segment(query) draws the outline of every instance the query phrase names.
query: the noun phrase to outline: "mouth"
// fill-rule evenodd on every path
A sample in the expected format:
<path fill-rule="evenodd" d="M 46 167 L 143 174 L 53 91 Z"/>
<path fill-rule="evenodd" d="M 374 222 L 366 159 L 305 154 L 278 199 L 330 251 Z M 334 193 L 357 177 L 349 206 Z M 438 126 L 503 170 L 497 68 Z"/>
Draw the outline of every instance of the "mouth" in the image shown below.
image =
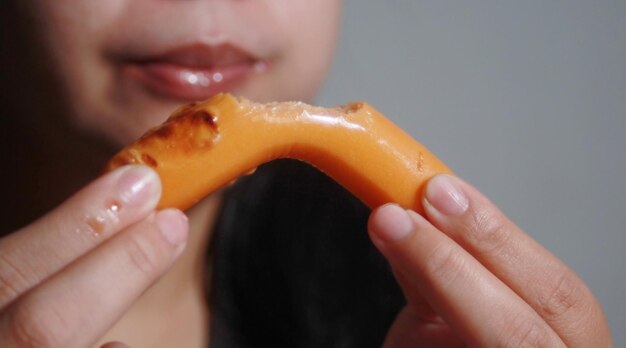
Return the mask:
<path fill-rule="evenodd" d="M 220 92 L 232 92 L 254 74 L 258 74 L 267 70 L 268 66 L 267 62 L 229 44 L 224 44 L 213 46 L 202 44 L 195 44 L 181 47 L 161 53 L 128 59 L 124 61 L 122 71 L 123 75 L 137 82 L 150 92 L 162 98 L 172 99 L 186 102 L 206 99 Z"/>

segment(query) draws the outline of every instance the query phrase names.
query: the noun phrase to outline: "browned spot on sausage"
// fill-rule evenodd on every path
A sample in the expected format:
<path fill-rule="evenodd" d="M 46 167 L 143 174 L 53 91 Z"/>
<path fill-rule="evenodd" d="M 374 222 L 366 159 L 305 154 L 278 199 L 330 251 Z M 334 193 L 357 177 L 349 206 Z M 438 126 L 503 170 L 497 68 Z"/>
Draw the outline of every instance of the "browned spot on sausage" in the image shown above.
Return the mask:
<path fill-rule="evenodd" d="M 417 165 L 418 173 L 421 175 L 423 175 L 425 170 L 424 166 L 426 165 L 424 163 L 425 159 L 423 153 L 420 151 L 419 150 L 418 157 Z"/>
<path fill-rule="evenodd" d="M 187 114 L 194 108 L 198 105 L 197 101 L 189 104 L 182 106 L 171 115 L 167 120 L 171 120 L 177 118 L 183 117 Z"/>
<path fill-rule="evenodd" d="M 199 120 L 208 125 L 212 128 L 212 129 L 217 130 L 217 125 L 216 121 L 215 116 L 211 115 L 208 111 L 204 110 L 200 110 L 196 112 L 191 116 L 194 119 Z"/>
<path fill-rule="evenodd" d="M 141 156 L 141 158 L 142 162 L 151 167 L 156 168 L 158 165 L 158 163 L 155 158 L 149 155 L 150 154 L 143 153 Z"/>
<path fill-rule="evenodd" d="M 173 128 L 171 124 L 167 123 L 169 124 L 164 124 L 158 128 L 153 132 L 153 135 L 160 138 L 167 138 L 171 136 L 173 132 Z"/>
<path fill-rule="evenodd" d="M 138 143 L 145 145 L 155 142 L 162 142 L 167 148 L 187 152 L 197 149 L 204 149 L 211 147 L 218 133 L 217 118 L 208 111 L 203 109 L 196 108 L 188 107 L 184 107 L 176 113 L 176 117 L 172 117 L 159 127 L 155 128 L 141 138 Z M 136 156 L 141 162 L 153 167 L 158 165 L 157 161 L 149 155 L 137 153 Z"/>
<path fill-rule="evenodd" d="M 358 111 L 363 107 L 363 103 L 361 102 L 354 102 L 339 107 L 340 109 L 341 110 L 346 113 L 353 113 Z"/>
<path fill-rule="evenodd" d="M 133 157 L 126 154 L 119 154 L 114 158 L 110 161 L 107 167 L 107 171 L 112 170 L 125 165 L 138 163 L 134 157 Z"/>

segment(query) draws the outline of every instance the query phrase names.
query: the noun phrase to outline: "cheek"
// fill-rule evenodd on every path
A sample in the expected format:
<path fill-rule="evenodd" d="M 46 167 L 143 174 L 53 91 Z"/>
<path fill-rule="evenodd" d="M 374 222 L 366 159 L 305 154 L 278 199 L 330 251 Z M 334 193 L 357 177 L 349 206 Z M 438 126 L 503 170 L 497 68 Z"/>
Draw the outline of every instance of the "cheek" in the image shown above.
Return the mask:
<path fill-rule="evenodd" d="M 80 76 L 87 78 L 89 74 L 85 77 L 85 64 L 93 68 L 100 56 L 100 49 L 107 34 L 116 26 L 128 0 L 110 0 L 106 1 L 90 0 L 39 0 L 34 2 L 34 7 L 40 21 L 42 35 L 50 50 L 57 67 L 62 73 L 64 78 L 70 78 Z M 91 78 L 92 81 L 97 79 Z"/>
<path fill-rule="evenodd" d="M 283 1 L 269 1 L 272 8 L 268 10 L 272 15 L 271 21 L 265 24 L 276 42 L 280 43 L 280 51 L 275 60 L 273 83 L 273 87 L 280 99 L 299 100 L 309 100 L 314 96 L 325 77 L 331 64 L 336 42 L 340 16 L 340 2 L 335 0 L 285 0 Z M 262 27 L 264 23 L 256 22 L 256 27 Z M 257 17 L 254 21 L 261 21 Z"/>
<path fill-rule="evenodd" d="M 292 30 L 288 31 L 292 34 L 293 50 L 294 55 L 293 60 L 294 69 L 300 75 L 299 80 L 293 84 L 301 85 L 308 99 L 314 95 L 325 77 L 331 64 L 336 44 L 340 13 L 338 2 L 330 0 L 319 1 L 319 6 L 310 11 L 303 11 L 302 16 L 292 22 Z"/>
<path fill-rule="evenodd" d="M 308 99 L 314 95 L 322 82 L 325 78 L 331 64 L 336 44 L 336 36 L 338 19 L 329 16 L 309 17 L 297 24 L 298 35 L 293 37 L 293 56 L 290 65 L 293 65 L 293 70 L 296 72 L 293 77 L 298 78 L 293 83 L 303 89 Z"/>
<path fill-rule="evenodd" d="M 50 51 L 52 64 L 69 105 L 73 111 L 68 119 L 70 123 L 79 128 L 90 129 L 99 129 L 98 133 L 114 133 L 120 130 L 114 118 L 107 116 L 112 114 L 110 105 L 103 96 L 111 79 L 111 69 L 102 53 L 102 46 L 108 34 L 116 27 L 127 4 L 128 0 L 39 0 L 33 2 L 35 12 L 39 21 L 44 41 Z M 110 128 L 118 128 L 113 132 Z"/>

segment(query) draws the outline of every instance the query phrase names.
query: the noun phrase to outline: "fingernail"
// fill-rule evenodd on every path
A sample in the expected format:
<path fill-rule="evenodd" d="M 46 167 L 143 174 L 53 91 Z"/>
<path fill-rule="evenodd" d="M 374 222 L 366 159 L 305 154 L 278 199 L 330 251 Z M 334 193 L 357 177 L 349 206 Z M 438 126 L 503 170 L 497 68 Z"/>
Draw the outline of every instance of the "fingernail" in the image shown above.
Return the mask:
<path fill-rule="evenodd" d="M 187 217 L 181 211 L 174 209 L 169 209 L 159 212 L 155 217 L 155 221 L 160 231 L 169 244 L 175 247 L 179 246 L 185 243 L 186 239 L 187 239 L 188 225 Z"/>
<path fill-rule="evenodd" d="M 426 207 L 430 206 L 445 215 L 456 216 L 463 214 L 467 210 L 469 205 L 468 198 L 460 187 L 457 180 L 451 176 L 443 174 L 434 177 L 429 181 L 425 191 Z"/>
<path fill-rule="evenodd" d="M 403 239 L 412 232 L 414 226 L 413 221 L 406 210 L 395 204 L 387 204 L 377 209 L 371 228 L 374 233 L 383 240 L 392 241 Z"/>
<path fill-rule="evenodd" d="M 127 205 L 144 206 L 155 205 L 160 197 L 160 180 L 155 171 L 145 166 L 139 165 L 130 165 L 122 168 L 122 173 L 117 184 L 120 200 Z"/>

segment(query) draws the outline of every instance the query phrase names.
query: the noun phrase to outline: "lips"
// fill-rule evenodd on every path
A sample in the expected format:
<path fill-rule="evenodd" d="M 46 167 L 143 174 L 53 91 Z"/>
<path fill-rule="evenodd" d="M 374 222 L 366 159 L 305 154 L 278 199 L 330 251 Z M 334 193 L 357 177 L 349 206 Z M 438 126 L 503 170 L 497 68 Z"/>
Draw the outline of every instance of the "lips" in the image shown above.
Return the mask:
<path fill-rule="evenodd" d="M 173 49 L 161 54 L 157 54 L 135 57 L 125 60 L 123 67 L 123 74 L 138 83 L 152 93 L 165 98 L 186 101 L 192 101 L 206 99 L 220 92 L 231 92 L 253 75 L 267 70 L 267 63 L 238 48 L 228 44 L 213 46 L 198 44 Z"/>

